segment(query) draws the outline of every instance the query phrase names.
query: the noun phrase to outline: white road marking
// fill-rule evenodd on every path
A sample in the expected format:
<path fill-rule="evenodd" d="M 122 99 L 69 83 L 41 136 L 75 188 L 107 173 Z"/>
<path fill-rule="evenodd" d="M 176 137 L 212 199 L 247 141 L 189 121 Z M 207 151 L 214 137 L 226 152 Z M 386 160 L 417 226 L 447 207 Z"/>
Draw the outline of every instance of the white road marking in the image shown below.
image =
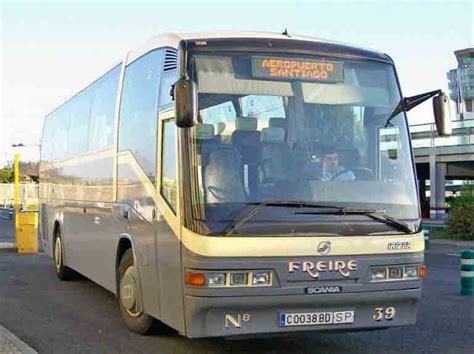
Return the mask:
<path fill-rule="evenodd" d="M 452 256 L 460 257 L 460 254 L 449 253 L 445 255 Z"/>

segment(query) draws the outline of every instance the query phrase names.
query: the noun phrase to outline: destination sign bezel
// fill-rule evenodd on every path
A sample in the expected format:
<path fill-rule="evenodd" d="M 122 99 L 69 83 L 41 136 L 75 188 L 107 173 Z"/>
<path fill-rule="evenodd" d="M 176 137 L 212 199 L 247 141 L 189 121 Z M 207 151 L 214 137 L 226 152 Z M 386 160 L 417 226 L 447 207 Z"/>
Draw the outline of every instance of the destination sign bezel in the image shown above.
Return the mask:
<path fill-rule="evenodd" d="M 311 59 L 271 56 L 252 56 L 251 60 L 252 68 L 252 75 L 254 78 L 275 80 L 282 81 L 288 81 L 297 80 L 311 82 L 320 82 L 335 83 L 344 81 L 344 63 L 340 61 L 317 59 Z"/>

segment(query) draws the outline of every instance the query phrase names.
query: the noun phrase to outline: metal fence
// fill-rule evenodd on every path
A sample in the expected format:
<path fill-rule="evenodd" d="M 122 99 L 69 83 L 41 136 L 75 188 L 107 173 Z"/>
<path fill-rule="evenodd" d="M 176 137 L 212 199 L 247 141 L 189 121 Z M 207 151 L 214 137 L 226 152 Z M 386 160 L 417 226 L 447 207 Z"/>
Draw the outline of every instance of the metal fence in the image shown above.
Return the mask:
<path fill-rule="evenodd" d="M 469 119 L 465 120 L 457 120 L 452 122 L 452 135 L 449 137 L 442 137 L 438 136 L 435 125 L 434 123 L 411 125 L 410 130 L 413 148 L 429 148 L 445 146 L 449 146 L 470 145 L 474 144 L 474 119 Z"/>
<path fill-rule="evenodd" d="M 24 211 L 34 211 L 38 210 L 38 184 L 30 183 L 20 183 L 20 209 Z M 9 184 L 4 183 L 0 183 L 0 209 L 9 210 L 13 208 L 14 204 L 14 187 L 13 183 Z"/>

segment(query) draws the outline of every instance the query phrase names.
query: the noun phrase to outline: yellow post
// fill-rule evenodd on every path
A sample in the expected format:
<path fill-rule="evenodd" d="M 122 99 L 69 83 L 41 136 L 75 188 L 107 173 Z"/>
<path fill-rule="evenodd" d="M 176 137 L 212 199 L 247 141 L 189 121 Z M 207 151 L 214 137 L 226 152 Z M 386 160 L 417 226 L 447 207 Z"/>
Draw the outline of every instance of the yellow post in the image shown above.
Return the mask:
<path fill-rule="evenodd" d="M 20 177 L 19 164 L 21 155 L 19 152 L 14 154 L 14 209 L 15 231 L 15 243 L 18 247 L 19 225 L 20 197 Z"/>
<path fill-rule="evenodd" d="M 38 216 L 37 212 L 20 212 L 20 173 L 19 169 L 20 153 L 16 153 L 14 161 L 14 173 L 15 177 L 14 184 L 14 195 L 15 217 L 15 242 L 19 253 L 36 253 L 38 249 L 37 238 Z"/>

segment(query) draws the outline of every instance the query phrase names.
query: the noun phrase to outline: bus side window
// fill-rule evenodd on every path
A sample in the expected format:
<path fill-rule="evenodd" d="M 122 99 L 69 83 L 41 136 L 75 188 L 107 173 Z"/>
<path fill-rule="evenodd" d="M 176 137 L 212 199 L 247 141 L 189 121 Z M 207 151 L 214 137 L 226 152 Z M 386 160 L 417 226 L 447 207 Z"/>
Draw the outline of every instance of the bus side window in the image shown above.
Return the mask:
<path fill-rule="evenodd" d="M 158 105 L 158 99 L 161 69 L 163 58 L 163 50 L 159 49 L 148 53 L 126 66 L 123 87 L 120 112 L 118 147 L 119 152 L 124 151 L 128 151 L 138 163 L 152 183 L 155 183 L 156 160 L 156 132 Z"/>
<path fill-rule="evenodd" d="M 89 142 L 88 146 L 90 151 L 106 147 L 113 144 L 114 136 L 114 128 L 115 108 L 117 91 L 121 66 L 119 65 L 114 68 L 102 77 L 91 86 L 93 93 L 92 104 L 90 110 L 89 133 Z"/>
<path fill-rule="evenodd" d="M 159 103 L 160 109 L 168 108 L 173 102 L 171 92 L 172 87 L 177 80 L 177 72 L 175 69 L 174 71 L 164 72 L 162 75 L 160 88 L 159 99 Z"/>
<path fill-rule="evenodd" d="M 161 194 L 170 206 L 174 212 L 176 212 L 177 194 L 176 162 L 177 157 L 176 152 L 176 126 L 173 118 L 163 122 L 162 141 L 162 158 L 161 189 Z"/>

